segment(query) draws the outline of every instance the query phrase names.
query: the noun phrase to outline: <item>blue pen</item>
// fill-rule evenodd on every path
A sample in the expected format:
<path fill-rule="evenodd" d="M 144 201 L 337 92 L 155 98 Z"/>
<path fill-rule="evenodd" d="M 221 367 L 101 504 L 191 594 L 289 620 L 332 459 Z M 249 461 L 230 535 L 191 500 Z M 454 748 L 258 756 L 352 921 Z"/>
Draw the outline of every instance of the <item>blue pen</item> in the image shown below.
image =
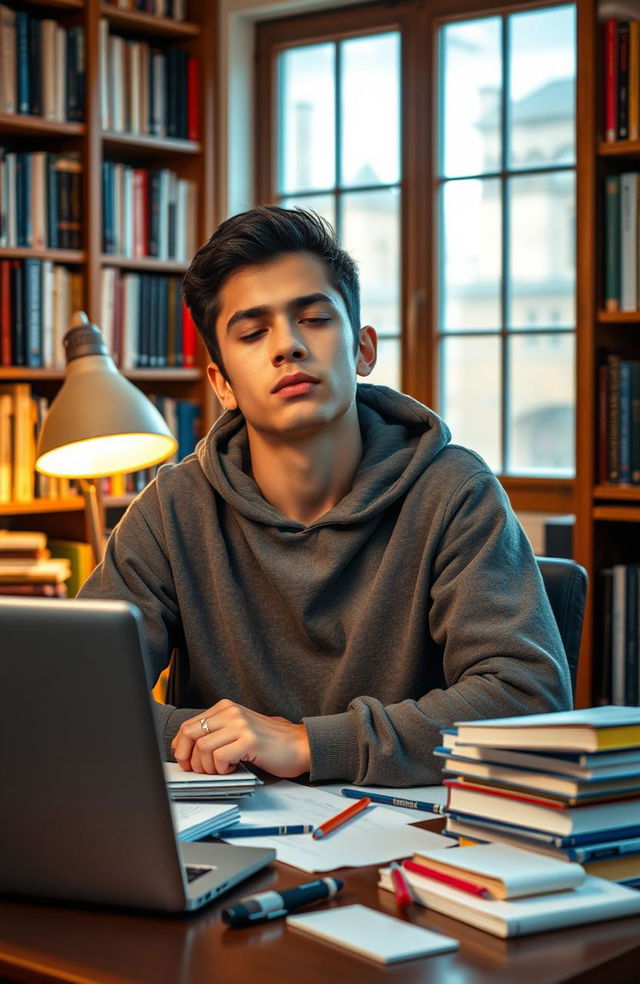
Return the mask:
<path fill-rule="evenodd" d="M 301 834 L 311 833 L 314 829 L 312 825 L 305 824 L 293 825 L 286 825 L 267 827 L 263 827 L 237 824 L 238 825 L 214 831 L 212 835 L 218 838 L 235 837 L 266 836 Z"/>
<path fill-rule="evenodd" d="M 343 788 L 340 793 L 346 797 L 354 799 L 361 799 L 367 797 L 373 802 L 394 806 L 408 808 L 438 814 L 442 814 L 446 813 L 446 808 L 440 804 L 413 800 L 396 797 L 388 795 L 362 791 L 357 789 Z"/>

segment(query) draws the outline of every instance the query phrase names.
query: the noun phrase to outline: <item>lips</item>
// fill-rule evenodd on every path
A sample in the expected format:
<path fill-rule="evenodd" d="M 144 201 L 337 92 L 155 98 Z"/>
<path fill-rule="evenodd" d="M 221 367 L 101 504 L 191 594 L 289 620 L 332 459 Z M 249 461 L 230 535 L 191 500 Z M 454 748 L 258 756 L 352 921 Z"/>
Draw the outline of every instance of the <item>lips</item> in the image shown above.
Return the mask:
<path fill-rule="evenodd" d="M 276 393 L 283 390 L 298 387 L 305 391 L 313 385 L 319 383 L 320 380 L 306 373 L 300 372 L 283 376 L 277 383 L 271 392 Z"/>

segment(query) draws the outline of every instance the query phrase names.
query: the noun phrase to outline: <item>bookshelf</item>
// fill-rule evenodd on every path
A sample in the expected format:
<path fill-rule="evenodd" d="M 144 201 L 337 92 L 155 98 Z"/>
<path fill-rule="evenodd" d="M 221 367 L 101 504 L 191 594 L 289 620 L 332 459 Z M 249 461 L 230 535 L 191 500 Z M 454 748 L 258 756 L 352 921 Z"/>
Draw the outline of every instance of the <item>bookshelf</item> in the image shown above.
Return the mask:
<path fill-rule="evenodd" d="M 17 155 L 38 153 L 75 157 L 81 165 L 80 248 L 69 249 L 44 245 L 0 245 L 0 262 L 37 260 L 64 267 L 81 279 L 81 303 L 92 321 L 102 325 L 104 303 L 102 283 L 105 271 L 116 271 L 119 278 L 171 279 L 176 283 L 186 270 L 189 256 L 214 228 L 214 92 L 215 4 L 186 0 L 156 0 L 146 6 L 163 12 L 163 16 L 134 9 L 138 4 L 133 0 L 128 5 L 86 0 L 11 0 L 3 6 L 34 19 L 51 21 L 68 32 L 83 29 L 85 92 L 82 119 L 52 119 L 33 113 L 8 111 L 0 104 L 0 147 Z M 182 254 L 138 255 L 152 251 L 139 242 L 137 254 L 105 252 L 103 220 L 103 161 L 140 173 L 164 170 L 173 174 L 175 182 L 191 183 L 198 201 L 190 210 L 197 222 L 183 242 Z M 180 123 L 180 136 L 149 132 L 150 121 L 131 118 L 131 110 L 123 114 L 117 127 L 106 126 L 105 109 L 114 98 L 126 103 L 127 92 L 134 90 L 133 51 L 138 59 L 143 48 L 147 58 L 157 57 L 168 74 L 170 60 L 183 67 L 191 60 L 197 62 L 197 115 L 191 111 L 190 126 L 197 125 L 197 140 L 185 137 L 188 89 L 186 79 L 174 88 L 181 90 L 183 102 L 169 104 L 174 85 L 158 89 L 162 76 L 148 75 L 147 89 L 156 84 L 149 105 L 163 110 L 166 127 Z M 202 427 L 211 426 L 215 407 L 204 369 L 208 357 L 198 339 L 194 364 L 183 368 L 178 357 L 169 356 L 170 365 L 127 366 L 123 373 L 147 393 L 179 401 L 197 402 L 201 408 Z M 29 502 L 0 502 L 0 526 L 17 529 L 37 526 L 53 536 L 85 537 L 82 497 L 52 498 L 44 496 Z M 0 364 L 0 388 L 6 384 L 28 383 L 36 396 L 52 399 L 64 378 L 63 366 L 38 367 Z M 105 34 L 119 37 L 119 55 L 105 61 Z M 124 78 L 124 85 L 104 85 L 104 70 Z M 123 506 L 128 498 L 119 496 L 105 506 Z M 182 19 L 167 15 L 182 7 Z M 180 230 L 174 214 L 174 239 Z"/>
<path fill-rule="evenodd" d="M 612 282 L 606 268 L 612 259 L 607 235 L 610 207 L 605 200 L 608 177 L 640 171 L 640 139 L 606 139 L 608 115 L 605 20 L 614 16 L 621 20 L 640 19 L 640 2 L 578 0 L 578 187 L 577 202 L 578 340 L 577 443 L 575 559 L 588 569 L 591 588 L 587 607 L 577 689 L 577 704 L 584 707 L 597 698 L 611 656 L 604 644 L 607 590 L 602 572 L 616 565 L 640 564 L 640 485 L 612 479 L 611 457 L 620 459 L 620 448 L 611 448 L 620 435 L 618 410 L 612 417 L 611 374 L 603 371 L 608 352 L 625 361 L 640 361 L 640 302 L 634 310 L 612 309 L 606 302 Z M 629 416 L 629 434 L 633 425 Z"/>

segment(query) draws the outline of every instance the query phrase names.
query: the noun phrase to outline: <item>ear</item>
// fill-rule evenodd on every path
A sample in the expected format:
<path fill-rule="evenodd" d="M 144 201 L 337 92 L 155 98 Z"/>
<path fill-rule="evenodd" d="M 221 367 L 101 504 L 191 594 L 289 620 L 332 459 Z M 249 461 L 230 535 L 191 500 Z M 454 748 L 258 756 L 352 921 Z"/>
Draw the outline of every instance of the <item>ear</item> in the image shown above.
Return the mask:
<path fill-rule="evenodd" d="M 217 364 L 212 362 L 207 365 L 207 375 L 211 386 L 221 406 L 226 410 L 232 410 L 237 409 L 238 405 L 230 383 L 225 377 Z"/>
<path fill-rule="evenodd" d="M 357 375 L 366 377 L 370 374 L 375 366 L 377 358 L 377 334 L 374 328 L 370 326 L 366 326 L 361 329 L 358 347 L 358 352 L 356 369 Z"/>

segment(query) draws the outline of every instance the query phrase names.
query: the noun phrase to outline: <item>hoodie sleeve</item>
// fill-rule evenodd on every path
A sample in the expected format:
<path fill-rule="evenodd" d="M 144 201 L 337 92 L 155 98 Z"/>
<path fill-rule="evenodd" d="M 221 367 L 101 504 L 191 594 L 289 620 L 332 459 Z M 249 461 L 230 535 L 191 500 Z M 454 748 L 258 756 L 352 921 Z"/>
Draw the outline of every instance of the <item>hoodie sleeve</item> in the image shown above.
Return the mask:
<path fill-rule="evenodd" d="M 154 531 L 151 504 L 156 493 L 152 485 L 144 494 L 145 510 L 138 499 L 132 504 L 116 527 L 108 542 L 104 559 L 95 569 L 79 593 L 79 597 L 97 599 L 119 599 L 136 605 L 142 611 L 148 660 L 149 684 L 153 686 L 164 669 L 168 666 L 172 650 L 177 645 L 181 629 L 173 577 L 160 534 Z M 166 752 L 174 734 L 184 720 L 196 713 L 195 709 L 177 709 L 173 706 L 156 703 L 155 708 L 160 735 Z"/>
<path fill-rule="evenodd" d="M 497 479 L 483 470 L 466 479 L 451 497 L 441 525 L 438 547 L 432 566 L 430 610 L 425 612 L 431 637 L 442 654 L 445 689 L 434 689 L 417 700 L 407 700 L 387 706 L 367 695 L 354 699 L 345 713 L 324 717 L 305 718 L 312 754 L 311 779 L 318 782 L 340 777 L 356 783 L 403 786 L 441 782 L 440 762 L 431 753 L 441 741 L 441 730 L 459 721 L 563 710 L 572 707 L 569 671 L 560 636 L 531 547 Z"/>

